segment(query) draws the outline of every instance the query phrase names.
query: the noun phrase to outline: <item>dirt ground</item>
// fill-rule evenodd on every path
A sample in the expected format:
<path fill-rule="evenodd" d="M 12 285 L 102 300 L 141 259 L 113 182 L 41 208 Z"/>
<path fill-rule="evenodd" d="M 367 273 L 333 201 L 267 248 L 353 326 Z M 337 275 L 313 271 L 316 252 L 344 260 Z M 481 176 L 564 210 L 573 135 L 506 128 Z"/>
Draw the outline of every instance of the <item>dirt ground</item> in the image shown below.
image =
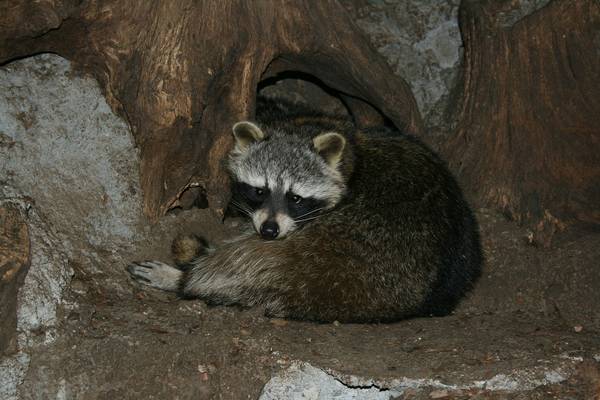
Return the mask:
<path fill-rule="evenodd" d="M 581 227 L 556 235 L 549 249 L 528 241 L 528 231 L 488 210 L 479 210 L 478 214 L 487 261 L 483 276 L 473 292 L 450 317 L 438 318 L 421 318 L 391 324 L 373 325 L 318 324 L 267 319 L 259 309 L 243 310 L 230 307 L 208 307 L 200 301 L 179 300 L 174 296 L 139 287 L 128 280 L 124 265 L 106 270 L 121 271 L 109 277 L 102 274 L 91 275 L 78 265 L 69 296 L 73 305 L 64 309 L 56 340 L 51 345 L 38 347 L 31 354 L 31 366 L 19 391 L 24 399 L 68 398 L 93 399 L 256 399 L 271 377 L 300 362 L 319 368 L 350 389 L 375 388 L 401 399 L 600 399 L 600 232 Z M 145 248 L 132 250 L 131 258 L 158 258 L 168 261 L 166 238 L 159 238 Z M 206 223 L 197 230 L 213 229 L 212 239 L 222 239 L 235 229 L 232 223 L 219 227 Z M 117 280 L 128 290 L 115 290 L 105 282 Z"/>

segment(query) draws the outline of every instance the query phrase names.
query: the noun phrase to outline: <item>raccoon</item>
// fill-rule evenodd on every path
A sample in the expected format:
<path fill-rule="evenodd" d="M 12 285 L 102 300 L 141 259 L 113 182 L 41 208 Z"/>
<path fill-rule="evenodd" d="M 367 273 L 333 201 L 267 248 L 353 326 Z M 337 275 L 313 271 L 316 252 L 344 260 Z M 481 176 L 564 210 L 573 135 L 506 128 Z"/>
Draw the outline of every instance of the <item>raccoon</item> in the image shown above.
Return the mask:
<path fill-rule="evenodd" d="M 174 240 L 173 250 L 178 268 L 154 261 L 133 263 L 127 267 L 132 277 L 142 283 L 165 290 L 175 291 L 185 298 L 200 298 L 212 304 L 264 307 L 268 316 L 324 322 L 391 322 L 410 317 L 449 314 L 479 276 L 482 259 L 476 221 L 454 179 L 438 156 L 417 139 L 390 128 L 381 128 L 358 131 L 349 120 L 280 101 L 260 99 L 256 122 L 240 121 L 233 126 L 234 146 L 229 157 L 229 169 L 233 183 L 231 206 L 249 217 L 253 230 L 216 248 L 211 248 L 197 238 L 185 237 Z"/>

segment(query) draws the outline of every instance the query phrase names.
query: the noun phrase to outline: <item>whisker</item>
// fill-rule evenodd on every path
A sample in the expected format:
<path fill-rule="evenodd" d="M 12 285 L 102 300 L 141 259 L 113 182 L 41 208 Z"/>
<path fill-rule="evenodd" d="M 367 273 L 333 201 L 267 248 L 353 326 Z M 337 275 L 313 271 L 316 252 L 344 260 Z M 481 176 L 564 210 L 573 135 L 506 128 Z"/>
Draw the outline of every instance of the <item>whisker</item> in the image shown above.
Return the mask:
<path fill-rule="evenodd" d="M 318 218 L 322 216 L 323 215 L 319 215 L 315 216 L 301 219 L 294 219 L 294 222 L 305 222 L 313 220 Z"/>
<path fill-rule="evenodd" d="M 319 214 L 301 218 L 303 216 L 295 218 L 294 217 L 294 221 L 297 222 L 305 222 L 313 220 L 326 215 L 330 214 L 333 210 L 330 210 Z M 311 213 L 308 213 L 304 215 L 308 215 Z"/>
<path fill-rule="evenodd" d="M 235 209 L 244 215 L 249 217 L 251 216 L 247 211 L 237 208 Z"/>
<path fill-rule="evenodd" d="M 299 219 L 293 219 L 296 224 L 297 224 L 314 220 L 325 215 L 329 214 L 331 211 L 329 211 L 324 213 L 310 217 Z M 288 237 L 292 236 L 302 231 L 302 226 L 298 224 L 297 229 L 295 229 L 290 233 L 286 236 Z"/>
<path fill-rule="evenodd" d="M 249 214 L 250 212 L 251 211 L 243 207 L 237 205 L 233 205 L 234 208 L 240 211 L 244 211 L 242 212 L 247 213 Z"/>
<path fill-rule="evenodd" d="M 230 203 L 234 205 L 247 211 L 251 211 L 250 210 L 247 205 L 239 202 L 235 200 L 231 200 L 231 202 Z"/>
<path fill-rule="evenodd" d="M 314 216 L 315 213 L 319 212 L 318 216 L 330 214 L 333 210 L 323 207 L 308 212 L 297 217 L 295 218 L 303 218 L 309 216 Z M 326 210 L 323 212 L 321 211 Z"/>
<path fill-rule="evenodd" d="M 300 215 L 295 218 L 303 218 L 311 214 L 313 214 L 320 211 L 324 209 L 324 207 L 322 207 L 310 211 L 301 215 Z"/>
<path fill-rule="evenodd" d="M 241 212 L 246 215 L 250 217 L 251 217 L 251 210 L 242 204 L 235 201 L 231 201 L 230 203 L 233 207 Z"/>

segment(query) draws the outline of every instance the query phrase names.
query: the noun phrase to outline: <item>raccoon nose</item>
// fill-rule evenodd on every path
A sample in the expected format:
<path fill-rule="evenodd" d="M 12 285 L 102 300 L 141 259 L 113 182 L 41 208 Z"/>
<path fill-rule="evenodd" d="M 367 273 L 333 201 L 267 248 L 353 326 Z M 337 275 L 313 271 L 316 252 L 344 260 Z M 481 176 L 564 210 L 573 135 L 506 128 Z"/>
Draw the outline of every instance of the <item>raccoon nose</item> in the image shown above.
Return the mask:
<path fill-rule="evenodd" d="M 279 228 L 278 224 L 274 221 L 267 221 L 262 224 L 260 231 L 261 236 L 265 239 L 274 239 L 278 236 L 279 232 Z"/>

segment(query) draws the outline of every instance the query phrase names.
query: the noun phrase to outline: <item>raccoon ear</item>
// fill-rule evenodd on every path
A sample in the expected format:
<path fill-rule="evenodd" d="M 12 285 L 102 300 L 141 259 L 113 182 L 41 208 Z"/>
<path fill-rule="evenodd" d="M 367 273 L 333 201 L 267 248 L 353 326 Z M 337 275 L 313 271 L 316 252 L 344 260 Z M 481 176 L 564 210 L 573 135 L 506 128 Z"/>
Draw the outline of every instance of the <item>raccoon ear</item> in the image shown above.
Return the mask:
<path fill-rule="evenodd" d="M 334 132 L 328 132 L 319 135 L 313 138 L 313 145 L 318 154 L 320 154 L 331 167 L 336 167 L 340 160 L 341 160 L 346 143 L 346 139 L 341 134 Z"/>
<path fill-rule="evenodd" d="M 244 150 L 251 144 L 263 140 L 265 136 L 263 132 L 258 126 L 251 122 L 247 121 L 242 121 L 235 124 L 232 129 L 236 144 L 236 147 L 240 150 Z"/>

